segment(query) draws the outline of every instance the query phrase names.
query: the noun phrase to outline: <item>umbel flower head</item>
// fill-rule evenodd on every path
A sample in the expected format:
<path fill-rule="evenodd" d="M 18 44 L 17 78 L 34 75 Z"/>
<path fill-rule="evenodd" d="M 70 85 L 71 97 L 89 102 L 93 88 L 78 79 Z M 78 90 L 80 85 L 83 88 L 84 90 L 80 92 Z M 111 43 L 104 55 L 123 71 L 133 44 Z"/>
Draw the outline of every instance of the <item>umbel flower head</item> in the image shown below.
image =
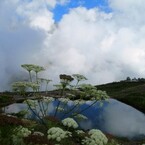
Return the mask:
<path fill-rule="evenodd" d="M 39 87 L 39 85 L 35 83 L 29 82 L 15 82 L 12 84 L 13 90 L 17 91 L 24 92 L 28 89 L 31 88 L 33 91 L 38 89 Z"/>
<path fill-rule="evenodd" d="M 60 76 L 60 82 L 63 88 L 66 88 L 69 84 L 70 82 L 74 80 L 70 75 L 62 74 L 60 74 L 59 78 Z"/>
<path fill-rule="evenodd" d="M 15 136 L 20 137 L 26 137 L 32 133 L 30 132 L 32 131 L 28 130 L 28 128 L 25 128 L 21 126 L 20 126 L 18 127 L 14 130 L 14 132 Z"/>
<path fill-rule="evenodd" d="M 82 144 L 85 145 L 103 145 L 107 144 L 108 140 L 106 136 L 99 130 L 95 129 L 90 130 L 88 133 L 90 136 L 91 137 L 84 137 L 86 138 L 82 140 Z"/>
<path fill-rule="evenodd" d="M 77 130 L 75 131 L 79 136 L 79 134 L 83 134 L 86 133 L 82 130 Z"/>
<path fill-rule="evenodd" d="M 60 107 L 57 108 L 58 107 L 56 107 L 60 113 L 61 112 L 64 112 L 64 108 Z"/>
<path fill-rule="evenodd" d="M 62 119 L 62 124 L 65 126 L 75 128 L 79 127 L 78 126 L 77 122 L 72 118 L 67 118 L 63 120 Z"/>
<path fill-rule="evenodd" d="M 86 101 L 81 99 L 77 100 L 75 100 L 73 101 L 74 105 L 81 105 L 85 104 Z"/>
<path fill-rule="evenodd" d="M 79 74 L 74 74 L 72 75 L 78 82 L 82 80 L 86 80 L 88 79 L 84 76 Z"/>
<path fill-rule="evenodd" d="M 50 139 L 55 140 L 59 142 L 63 139 L 68 137 L 71 136 L 71 132 L 65 131 L 58 127 L 54 127 L 50 128 L 47 132 L 48 134 L 47 138 Z"/>
<path fill-rule="evenodd" d="M 26 104 L 27 104 L 33 108 L 35 108 L 38 104 L 37 100 L 28 99 L 22 102 Z"/>
<path fill-rule="evenodd" d="M 69 103 L 67 102 L 71 100 L 68 98 L 59 98 L 59 102 L 60 101 L 65 104 Z"/>
<path fill-rule="evenodd" d="M 48 97 L 42 96 L 43 103 L 44 102 L 49 103 L 55 100 L 54 99 L 53 97 Z"/>
<path fill-rule="evenodd" d="M 61 80 L 65 80 L 70 81 L 70 82 L 74 80 L 70 75 L 63 74 L 59 74 L 61 75 L 59 76 Z"/>
<path fill-rule="evenodd" d="M 75 118 L 81 121 L 82 120 L 87 120 L 88 118 L 82 114 L 74 114 L 76 113 L 73 114 Z"/>

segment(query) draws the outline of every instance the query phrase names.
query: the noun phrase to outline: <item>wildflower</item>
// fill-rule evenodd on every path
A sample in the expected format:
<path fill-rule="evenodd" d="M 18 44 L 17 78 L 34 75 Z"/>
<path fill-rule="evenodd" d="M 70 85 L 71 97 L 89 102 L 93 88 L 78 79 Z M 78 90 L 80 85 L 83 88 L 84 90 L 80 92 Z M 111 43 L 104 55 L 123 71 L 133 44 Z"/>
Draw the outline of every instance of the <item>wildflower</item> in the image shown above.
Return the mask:
<path fill-rule="evenodd" d="M 72 133 L 68 131 L 66 131 L 66 137 L 72 137 Z"/>
<path fill-rule="evenodd" d="M 60 82 L 62 89 L 65 89 L 70 83 L 70 82 L 74 80 L 70 75 L 61 74 L 59 77 L 60 77 Z"/>
<path fill-rule="evenodd" d="M 42 96 L 42 100 L 47 103 L 49 103 L 55 100 L 54 99 L 53 97 L 48 97 Z"/>
<path fill-rule="evenodd" d="M 59 110 L 57 111 L 62 112 L 64 111 L 64 108 L 60 107 L 57 108 L 58 107 L 55 107 Z"/>
<path fill-rule="evenodd" d="M 59 142 L 63 139 L 68 137 L 71 136 L 71 132 L 65 131 L 58 127 L 54 127 L 50 128 L 47 132 L 48 134 L 47 138 L 49 139 L 56 140 L 58 142 Z"/>
<path fill-rule="evenodd" d="M 30 88 L 36 91 L 39 87 L 40 86 L 36 83 L 28 82 L 15 82 L 12 84 L 13 90 L 17 91 L 24 92 L 29 88 Z"/>
<path fill-rule="evenodd" d="M 64 81 L 64 80 L 69 82 L 70 80 L 70 82 L 74 80 L 70 75 L 62 74 L 58 77 L 60 77 L 60 79 Z"/>
<path fill-rule="evenodd" d="M 76 130 L 75 132 L 79 135 L 80 134 L 84 134 L 85 132 L 81 130 Z"/>
<path fill-rule="evenodd" d="M 33 108 L 35 108 L 38 104 L 37 105 L 37 100 L 28 99 L 23 102 L 24 103 L 25 103 L 32 107 Z"/>
<path fill-rule="evenodd" d="M 108 140 L 107 138 L 101 131 L 96 129 L 93 129 L 88 132 L 90 133 L 88 133 L 90 137 L 84 137 L 86 138 L 82 140 L 82 144 L 87 145 L 96 145 L 94 144 L 99 145 L 103 145 L 107 144 Z"/>
<path fill-rule="evenodd" d="M 79 127 L 78 126 L 77 122 L 72 118 L 67 118 L 63 120 L 62 119 L 62 124 L 65 126 L 75 128 Z"/>
<path fill-rule="evenodd" d="M 32 70 L 37 73 L 45 70 L 44 67 L 37 65 L 33 65 L 33 69 Z"/>
<path fill-rule="evenodd" d="M 79 74 L 74 74 L 72 75 L 78 82 L 82 80 L 86 80 L 88 79 L 84 76 Z"/>
<path fill-rule="evenodd" d="M 63 103 L 67 104 L 69 100 L 68 98 L 59 98 L 59 102 L 60 101 Z"/>
<path fill-rule="evenodd" d="M 74 113 L 74 117 L 79 120 L 86 120 L 89 119 L 85 116 L 81 114 L 77 114 L 76 116 Z"/>
<path fill-rule="evenodd" d="M 12 85 L 13 90 L 21 92 L 25 92 L 28 87 L 27 84 L 27 82 L 14 82 Z"/>
<path fill-rule="evenodd" d="M 73 101 L 75 105 L 81 105 L 85 103 L 85 101 L 83 100 L 76 100 L 74 101 Z"/>
<path fill-rule="evenodd" d="M 25 128 L 21 126 L 17 127 L 12 131 L 14 132 L 12 136 L 12 141 L 14 145 L 17 145 L 24 144 L 23 139 L 24 137 L 28 137 L 31 133 L 31 131 L 26 128 Z"/>
<path fill-rule="evenodd" d="M 36 83 L 31 82 L 27 82 L 27 84 L 26 85 L 34 91 L 37 91 L 38 90 L 40 86 Z"/>
<path fill-rule="evenodd" d="M 21 126 L 17 127 L 14 131 L 16 136 L 21 137 L 26 137 L 31 134 L 31 131 L 27 129 L 29 128 L 25 128 Z"/>

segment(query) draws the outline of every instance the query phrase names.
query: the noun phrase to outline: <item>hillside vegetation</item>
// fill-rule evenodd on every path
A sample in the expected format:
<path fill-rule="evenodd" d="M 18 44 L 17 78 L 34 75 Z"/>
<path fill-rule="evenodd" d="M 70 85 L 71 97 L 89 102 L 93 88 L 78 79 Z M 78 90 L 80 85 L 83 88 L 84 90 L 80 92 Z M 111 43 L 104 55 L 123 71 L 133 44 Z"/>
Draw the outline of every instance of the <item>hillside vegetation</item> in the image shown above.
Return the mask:
<path fill-rule="evenodd" d="M 107 92 L 107 93 L 110 97 L 118 100 L 132 106 L 141 111 L 145 113 L 145 82 L 139 81 L 134 82 L 132 81 L 119 81 L 121 82 L 116 82 L 100 85 L 96 86 L 98 90 L 99 89 L 102 90 Z"/>

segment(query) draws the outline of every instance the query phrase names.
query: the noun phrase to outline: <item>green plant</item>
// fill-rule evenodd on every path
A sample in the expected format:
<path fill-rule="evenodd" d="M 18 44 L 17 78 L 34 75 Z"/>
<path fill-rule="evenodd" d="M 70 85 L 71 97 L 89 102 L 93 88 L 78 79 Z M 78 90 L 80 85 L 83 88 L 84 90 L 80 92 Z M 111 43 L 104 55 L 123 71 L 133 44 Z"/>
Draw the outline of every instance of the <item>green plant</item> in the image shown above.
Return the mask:
<path fill-rule="evenodd" d="M 69 137 L 73 136 L 72 135 L 71 132 L 65 131 L 62 129 L 58 127 L 53 127 L 49 129 L 47 133 L 48 133 L 48 137 L 47 135 L 48 139 L 57 140 L 55 141 L 59 142 L 63 139 Z"/>
<path fill-rule="evenodd" d="M 33 64 L 25 64 L 21 65 L 21 67 L 27 70 L 29 74 L 29 77 L 31 83 L 32 81 L 31 71 L 33 70 Z"/>
<path fill-rule="evenodd" d="M 39 86 L 40 84 L 45 82 L 46 84 L 46 88 L 45 86 L 46 95 L 48 91 L 48 86 L 49 82 L 53 81 L 52 80 L 43 78 L 38 78 Z"/>
<path fill-rule="evenodd" d="M 14 145 L 25 145 L 23 138 L 29 136 L 31 133 L 31 131 L 26 128 L 25 128 L 21 126 L 20 126 L 18 127 L 17 127 L 13 130 L 12 141 Z"/>
<path fill-rule="evenodd" d="M 94 105 L 97 101 L 102 100 L 108 99 L 109 98 L 105 91 L 101 91 L 96 89 L 97 88 L 89 84 L 78 84 L 82 81 L 87 80 L 87 78 L 82 75 L 78 74 L 68 75 L 64 74 L 60 74 L 59 79 L 60 77 L 60 84 L 56 85 L 55 86 L 59 88 L 60 92 L 60 98 L 55 100 L 57 100 L 57 105 L 54 112 L 54 118 L 57 118 L 57 113 L 60 112 L 62 113 L 63 124 L 74 128 L 78 127 L 78 125 L 72 118 L 72 117 L 79 120 L 86 119 L 87 119 L 87 117 L 81 114 L 85 111 Z M 54 101 L 54 98 L 47 97 L 45 96 L 40 96 L 38 100 L 34 100 L 28 99 L 27 95 L 26 97 L 26 92 L 32 89 L 34 93 L 38 91 L 40 87 L 40 85 L 39 81 L 42 82 L 46 81 L 46 88 L 47 90 L 47 86 L 50 81 L 50 80 L 39 78 L 37 76 L 39 72 L 44 71 L 44 68 L 40 66 L 36 65 L 29 64 L 25 64 L 21 66 L 26 69 L 29 73 L 30 79 L 31 82 L 14 82 L 12 86 L 14 90 L 19 92 L 25 99 L 24 103 L 26 103 L 28 107 L 28 111 L 29 109 L 40 121 L 47 129 L 49 124 L 49 122 L 48 124 L 45 118 L 46 118 L 48 114 L 48 107 L 50 102 Z M 85 104 L 86 100 L 92 100 L 92 104 L 88 105 L 85 109 L 80 109 L 81 104 Z M 31 72 L 34 71 L 36 76 L 36 81 L 32 82 Z M 73 101 L 73 104 L 69 109 L 67 105 L 69 101 Z M 71 85 L 72 80 L 76 80 L 76 84 L 75 85 Z M 71 118 L 64 119 L 66 115 L 69 115 Z M 73 96 L 71 100 L 67 97 L 69 96 Z M 77 95 L 77 98 L 73 97 Z"/>
<path fill-rule="evenodd" d="M 74 129 L 78 128 L 78 125 L 76 121 L 72 118 L 64 118 L 66 119 L 62 120 L 62 124 L 67 127 L 70 128 L 74 128 Z"/>
<path fill-rule="evenodd" d="M 99 130 L 95 129 L 93 129 L 88 132 L 89 137 L 84 137 L 86 138 L 82 140 L 82 144 L 87 145 L 106 145 L 108 141 L 107 137 Z"/>
<path fill-rule="evenodd" d="M 38 65 L 32 64 L 24 64 L 20 66 L 25 69 L 29 72 L 29 76 L 30 82 L 32 82 L 32 78 L 31 73 L 33 70 L 35 73 L 36 81 L 38 84 L 38 73 L 45 70 L 44 67 Z"/>

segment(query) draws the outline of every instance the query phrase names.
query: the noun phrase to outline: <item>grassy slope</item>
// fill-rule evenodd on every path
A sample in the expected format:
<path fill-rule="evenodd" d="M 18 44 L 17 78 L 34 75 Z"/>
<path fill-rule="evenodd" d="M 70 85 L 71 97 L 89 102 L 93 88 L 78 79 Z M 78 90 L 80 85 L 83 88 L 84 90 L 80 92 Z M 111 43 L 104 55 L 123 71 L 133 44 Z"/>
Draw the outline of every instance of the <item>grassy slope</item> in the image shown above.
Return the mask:
<path fill-rule="evenodd" d="M 121 81 L 123 82 L 115 82 L 102 85 L 95 86 L 98 88 L 96 89 L 98 89 L 106 91 L 111 98 L 114 98 L 120 101 L 132 106 L 141 111 L 145 113 L 145 82 L 127 82 Z"/>

